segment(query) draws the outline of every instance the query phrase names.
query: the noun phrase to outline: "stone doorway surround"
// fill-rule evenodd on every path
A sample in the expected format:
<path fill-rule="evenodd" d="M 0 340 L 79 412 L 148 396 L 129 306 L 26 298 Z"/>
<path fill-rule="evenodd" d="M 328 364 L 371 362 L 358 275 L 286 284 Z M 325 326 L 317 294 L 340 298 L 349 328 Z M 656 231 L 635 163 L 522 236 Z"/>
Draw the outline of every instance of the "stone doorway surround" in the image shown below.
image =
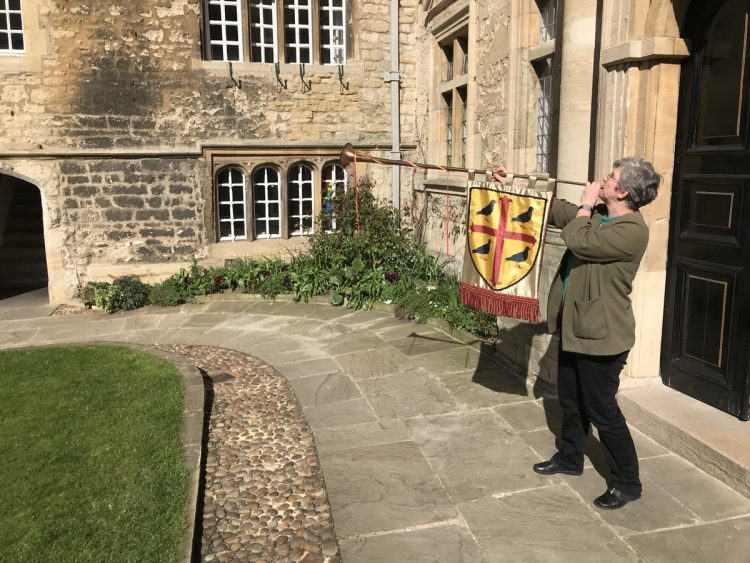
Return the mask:
<path fill-rule="evenodd" d="M 62 278 L 62 263 L 60 259 L 54 260 L 61 255 L 61 239 L 55 236 L 54 229 L 49 228 L 53 220 L 50 210 L 55 208 L 49 204 L 49 195 L 45 190 L 44 185 L 50 182 L 41 182 L 37 179 L 48 177 L 44 172 L 44 166 L 33 165 L 28 167 L 21 166 L 17 167 L 3 163 L 0 167 L 0 175 L 8 176 L 25 182 L 39 190 L 41 201 L 45 252 L 48 282 L 48 287 L 53 286 L 53 279 L 56 281 Z M 53 271 L 56 266 L 57 272 Z"/>
<path fill-rule="evenodd" d="M 689 2 L 685 0 L 632 0 L 625 2 L 609 0 L 604 2 L 601 59 L 602 70 L 599 80 L 596 153 L 596 170 L 605 170 L 621 155 L 637 155 L 649 160 L 664 177 L 658 198 L 642 212 L 650 230 L 650 241 L 635 283 L 632 297 L 636 319 L 636 344 L 632 351 L 625 373 L 632 377 L 658 377 L 660 360 L 670 209 L 676 133 L 681 61 L 688 56 L 689 45 L 680 36 L 680 28 Z"/>

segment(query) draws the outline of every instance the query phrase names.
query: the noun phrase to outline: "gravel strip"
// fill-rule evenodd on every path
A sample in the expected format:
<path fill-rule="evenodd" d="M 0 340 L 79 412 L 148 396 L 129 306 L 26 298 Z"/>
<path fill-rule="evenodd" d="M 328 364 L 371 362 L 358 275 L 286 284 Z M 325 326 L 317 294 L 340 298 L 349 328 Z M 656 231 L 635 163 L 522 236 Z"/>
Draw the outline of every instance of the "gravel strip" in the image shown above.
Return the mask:
<path fill-rule="evenodd" d="M 313 437 L 294 394 L 285 379 L 269 365 L 251 356 L 217 347 L 175 345 L 162 347 L 164 351 L 190 358 L 207 376 L 206 382 L 212 401 L 207 406 L 209 420 L 202 530 L 201 557 L 203 561 L 341 563 L 328 499 Z"/>

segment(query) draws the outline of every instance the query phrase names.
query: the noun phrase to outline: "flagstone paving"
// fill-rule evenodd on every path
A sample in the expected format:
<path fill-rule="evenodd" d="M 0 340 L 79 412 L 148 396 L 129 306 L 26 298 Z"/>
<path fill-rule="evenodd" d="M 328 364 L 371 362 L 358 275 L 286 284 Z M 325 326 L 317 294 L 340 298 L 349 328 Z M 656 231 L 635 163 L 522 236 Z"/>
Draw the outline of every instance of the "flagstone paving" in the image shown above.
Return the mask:
<path fill-rule="evenodd" d="M 12 347 L 86 341 L 133 342 L 160 346 L 187 345 L 217 346 L 256 357 L 282 374 L 295 392 L 316 444 L 341 556 L 345 563 L 586 562 L 747 562 L 750 551 L 750 501 L 636 430 L 633 434 L 642 464 L 643 498 L 616 512 L 599 511 L 590 502 L 605 490 L 599 445 L 593 437 L 583 477 L 543 477 L 533 473 L 530 465 L 554 453 L 555 432 L 560 422 L 556 402 L 508 372 L 487 347 L 472 347 L 431 326 L 413 324 L 376 311 L 354 312 L 321 304 L 259 301 L 237 296 L 223 296 L 206 302 L 172 309 L 152 308 L 109 316 L 97 312 L 48 318 L 49 308 L 34 307 L 25 318 L 16 307 L 7 312 L 0 301 L 0 347 Z M 234 509 L 231 524 L 256 532 L 265 527 Z M 319 563 L 336 553 L 329 543 L 326 553 L 307 551 L 301 561 Z M 241 548 L 246 561 L 261 561 L 260 541 Z"/>

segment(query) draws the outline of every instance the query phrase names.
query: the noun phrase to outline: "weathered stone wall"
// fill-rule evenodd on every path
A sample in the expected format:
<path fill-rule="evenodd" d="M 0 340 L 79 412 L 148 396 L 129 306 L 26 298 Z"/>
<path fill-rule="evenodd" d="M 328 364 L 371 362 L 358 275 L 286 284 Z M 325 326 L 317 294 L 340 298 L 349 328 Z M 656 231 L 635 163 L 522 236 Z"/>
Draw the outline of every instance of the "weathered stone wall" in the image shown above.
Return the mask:
<path fill-rule="evenodd" d="M 24 19 L 34 23 L 28 55 L 0 60 L 0 170 L 32 170 L 23 177 L 41 188 L 46 216 L 50 285 L 65 284 L 53 290 L 54 295 L 72 295 L 75 279 L 154 270 L 140 265 L 172 263 L 207 255 L 215 225 L 206 223 L 206 211 L 213 197 L 211 170 L 200 149 L 213 146 L 246 148 L 275 146 L 316 147 L 334 144 L 390 146 L 390 88 L 383 78 L 389 67 L 389 0 L 353 0 L 351 4 L 351 46 L 341 82 L 336 66 L 306 65 L 303 85 L 298 65 L 280 64 L 281 87 L 271 64 L 212 62 L 201 60 L 201 0 L 83 1 L 25 0 Z M 401 141 L 406 146 L 414 144 L 415 64 L 414 27 L 416 23 L 417 0 L 400 1 Z M 381 196 L 390 197 L 390 169 L 373 165 L 366 169 Z M 275 251 L 267 240 L 261 244 L 269 252 Z M 107 159 L 96 159 L 100 152 L 107 152 Z"/>
<path fill-rule="evenodd" d="M 140 2 L 43 2 L 29 2 L 27 13 L 36 5 L 48 35 L 48 55 L 43 58 L 42 73 L 7 73 L 0 88 L 0 151 L 69 149 L 194 147 L 199 144 L 267 140 L 271 142 L 325 142 L 382 143 L 390 138 L 390 95 L 382 74 L 389 67 L 388 0 L 362 0 L 353 5 L 355 52 L 345 68 L 343 88 L 335 66 L 307 65 L 304 79 L 311 87 L 303 87 L 298 65 L 282 65 L 281 78 L 287 81 L 286 90 L 277 83 L 272 64 L 234 63 L 231 78 L 228 63 L 200 61 L 200 2 L 196 0 L 148 0 Z M 416 12 L 415 0 L 401 3 L 404 113 L 409 116 L 414 106 L 414 52 L 412 31 Z M 404 141 L 413 140 L 413 120 L 407 117 L 402 125 Z"/>
<path fill-rule="evenodd" d="M 90 263 L 104 260 L 119 263 L 144 260 L 151 262 L 183 261 L 198 253 L 204 242 L 200 183 L 202 162 L 197 159 L 158 159 L 118 160 L 81 160 L 60 162 L 60 181 L 62 201 L 61 223 L 77 226 L 66 231 L 65 248 L 69 250 L 65 262 L 70 266 L 84 268 Z"/>

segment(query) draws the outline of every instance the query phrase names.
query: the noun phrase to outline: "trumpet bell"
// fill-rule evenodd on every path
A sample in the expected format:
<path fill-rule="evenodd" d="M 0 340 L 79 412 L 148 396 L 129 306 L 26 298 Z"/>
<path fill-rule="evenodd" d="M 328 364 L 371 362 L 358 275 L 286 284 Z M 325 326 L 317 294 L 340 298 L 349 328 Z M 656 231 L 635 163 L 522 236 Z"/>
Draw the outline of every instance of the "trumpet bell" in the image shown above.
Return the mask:
<path fill-rule="evenodd" d="M 342 149 L 340 155 L 339 161 L 342 167 L 348 166 L 353 160 L 355 155 L 355 151 L 351 143 L 347 143 Z"/>

